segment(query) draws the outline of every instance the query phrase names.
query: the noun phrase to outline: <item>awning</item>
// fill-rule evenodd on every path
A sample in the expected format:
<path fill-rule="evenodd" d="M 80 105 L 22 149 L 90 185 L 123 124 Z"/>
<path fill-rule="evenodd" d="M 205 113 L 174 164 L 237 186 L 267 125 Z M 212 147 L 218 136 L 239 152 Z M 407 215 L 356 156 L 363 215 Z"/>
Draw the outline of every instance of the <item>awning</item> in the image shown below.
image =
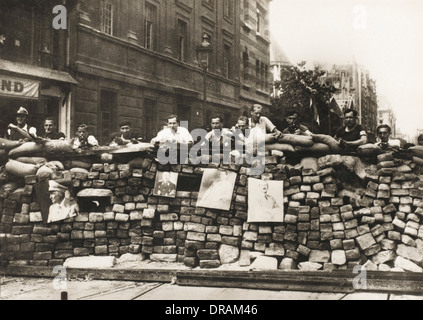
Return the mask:
<path fill-rule="evenodd" d="M 69 74 L 65 72 L 53 70 L 26 64 L 4 60 L 0 58 L 0 72 L 3 71 L 19 74 L 19 75 L 24 76 L 23 75 L 42 79 L 46 79 L 53 80 L 66 83 L 75 84 L 79 83 Z"/>

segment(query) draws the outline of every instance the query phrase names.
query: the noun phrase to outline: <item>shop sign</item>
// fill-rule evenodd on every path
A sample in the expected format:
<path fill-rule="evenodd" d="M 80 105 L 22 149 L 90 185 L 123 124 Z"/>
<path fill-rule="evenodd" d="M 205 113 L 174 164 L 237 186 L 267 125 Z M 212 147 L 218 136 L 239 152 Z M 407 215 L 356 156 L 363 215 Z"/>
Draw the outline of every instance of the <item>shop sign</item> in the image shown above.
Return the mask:
<path fill-rule="evenodd" d="M 0 96 L 4 95 L 9 96 L 27 97 L 30 98 L 39 98 L 39 92 L 40 82 L 12 77 L 4 76 L 0 75 Z"/>

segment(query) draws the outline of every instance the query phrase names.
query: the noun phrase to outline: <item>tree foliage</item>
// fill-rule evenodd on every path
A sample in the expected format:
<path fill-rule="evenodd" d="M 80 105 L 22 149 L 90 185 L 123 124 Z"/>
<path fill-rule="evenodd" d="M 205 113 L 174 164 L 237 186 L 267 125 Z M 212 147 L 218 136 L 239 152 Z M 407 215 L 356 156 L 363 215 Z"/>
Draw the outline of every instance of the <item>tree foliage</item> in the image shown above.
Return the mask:
<path fill-rule="evenodd" d="M 282 128 L 286 127 L 285 119 L 287 111 L 294 109 L 298 111 L 301 119 L 301 122 L 316 132 L 320 132 L 324 131 L 315 121 L 318 115 L 320 117 L 329 114 L 329 105 L 331 97 L 335 91 L 334 87 L 327 84 L 322 81 L 322 76 L 326 73 L 317 67 L 312 70 L 305 69 L 306 62 L 302 62 L 295 66 L 289 66 L 282 68 L 281 75 L 281 81 L 275 83 L 275 87 L 279 94 L 272 99 L 271 116 L 277 126 Z M 310 106 L 312 100 L 316 108 Z"/>

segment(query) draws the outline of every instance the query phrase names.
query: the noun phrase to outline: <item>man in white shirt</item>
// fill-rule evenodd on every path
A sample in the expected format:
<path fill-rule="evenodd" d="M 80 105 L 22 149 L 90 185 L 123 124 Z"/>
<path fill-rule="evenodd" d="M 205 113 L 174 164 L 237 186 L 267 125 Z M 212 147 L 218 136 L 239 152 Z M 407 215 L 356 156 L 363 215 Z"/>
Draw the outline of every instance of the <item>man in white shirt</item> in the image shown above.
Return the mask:
<path fill-rule="evenodd" d="M 378 142 L 375 144 L 383 149 L 399 149 L 401 146 L 401 141 L 397 139 L 390 139 L 390 138 L 392 131 L 391 127 L 389 125 L 383 124 L 384 125 L 380 125 L 377 129 Z"/>
<path fill-rule="evenodd" d="M 30 127 L 27 123 L 27 119 L 29 114 L 26 108 L 20 107 L 16 114 L 16 125 L 13 124 L 9 124 L 6 136 L 6 139 L 12 140 L 31 139 L 37 136 L 37 131 L 35 127 Z"/>
<path fill-rule="evenodd" d="M 77 216 L 79 211 L 77 203 L 73 200 L 66 197 L 66 192 L 68 189 L 64 186 L 60 184 L 55 181 L 49 181 L 49 189 L 50 197 L 52 204 L 49 209 L 49 214 L 48 218 L 47 223 L 52 223 L 65 220 L 69 218 Z"/>
<path fill-rule="evenodd" d="M 263 106 L 256 104 L 252 106 L 250 112 L 251 116 L 249 119 L 249 128 L 253 131 L 255 128 L 261 130 L 265 135 L 265 140 L 266 144 L 271 143 L 276 143 L 278 139 L 282 137 L 282 133 L 276 127 L 268 118 L 262 115 Z"/>
<path fill-rule="evenodd" d="M 229 129 L 223 128 L 223 119 L 219 116 L 210 118 L 211 131 L 206 134 L 205 139 L 207 141 L 202 144 L 204 147 L 207 143 L 211 154 L 214 146 L 219 146 L 219 153 L 223 154 L 225 149 L 225 148 L 229 150 L 231 147 L 231 139 L 233 135 Z"/>
<path fill-rule="evenodd" d="M 166 144 L 167 142 L 174 143 L 182 144 L 193 145 L 194 141 L 191 135 L 187 129 L 179 126 L 179 121 L 178 116 L 172 114 L 168 119 L 167 127 L 158 133 L 157 137 L 153 138 L 151 142 L 153 144 Z"/>

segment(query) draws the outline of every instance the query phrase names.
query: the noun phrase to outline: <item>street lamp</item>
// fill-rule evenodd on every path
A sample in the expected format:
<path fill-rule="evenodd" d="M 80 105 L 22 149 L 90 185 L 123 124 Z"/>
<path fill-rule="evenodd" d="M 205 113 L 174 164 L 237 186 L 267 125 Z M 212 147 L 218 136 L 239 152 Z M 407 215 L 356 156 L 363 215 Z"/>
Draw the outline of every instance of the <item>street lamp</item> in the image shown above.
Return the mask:
<path fill-rule="evenodd" d="M 202 42 L 201 44 L 197 46 L 197 58 L 199 66 L 202 68 L 203 72 L 203 115 L 205 112 L 206 103 L 207 97 L 207 72 L 209 68 L 210 63 L 209 62 L 212 51 L 213 53 L 213 48 L 210 42 L 209 37 L 206 33 L 204 33 L 202 38 Z"/>

